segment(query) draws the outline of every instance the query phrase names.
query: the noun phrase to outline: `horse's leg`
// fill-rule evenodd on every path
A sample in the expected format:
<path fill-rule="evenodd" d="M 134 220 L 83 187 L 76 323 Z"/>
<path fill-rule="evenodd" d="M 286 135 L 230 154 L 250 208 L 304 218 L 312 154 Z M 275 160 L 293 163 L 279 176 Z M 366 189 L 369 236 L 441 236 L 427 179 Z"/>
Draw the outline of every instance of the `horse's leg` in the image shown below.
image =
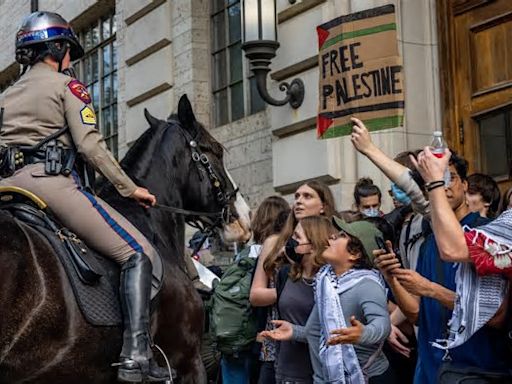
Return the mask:
<path fill-rule="evenodd" d="M 196 355 L 193 360 L 189 371 L 185 373 L 180 377 L 180 384 L 207 384 L 207 377 L 205 368 L 201 359 L 201 355 Z"/>

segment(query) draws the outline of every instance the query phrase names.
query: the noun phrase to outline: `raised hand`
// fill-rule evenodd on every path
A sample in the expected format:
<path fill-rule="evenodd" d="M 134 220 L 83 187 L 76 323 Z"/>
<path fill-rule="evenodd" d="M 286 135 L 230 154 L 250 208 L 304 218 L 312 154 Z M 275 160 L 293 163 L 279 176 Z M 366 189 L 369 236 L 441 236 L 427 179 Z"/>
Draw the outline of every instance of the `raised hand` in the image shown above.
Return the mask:
<path fill-rule="evenodd" d="M 418 154 L 418 160 L 414 159 L 412 155 L 410 158 L 416 168 L 419 172 L 426 183 L 441 180 L 443 180 L 444 175 L 445 171 L 448 166 L 451 155 L 450 149 L 445 149 L 444 155 L 440 158 L 435 156 L 431 151 L 429 147 L 425 147 L 423 151 Z"/>
<path fill-rule="evenodd" d="M 374 145 L 371 139 L 370 133 L 362 121 L 352 116 L 351 120 L 354 124 L 352 128 L 351 140 L 355 148 L 361 153 L 366 155 L 367 153 Z"/>

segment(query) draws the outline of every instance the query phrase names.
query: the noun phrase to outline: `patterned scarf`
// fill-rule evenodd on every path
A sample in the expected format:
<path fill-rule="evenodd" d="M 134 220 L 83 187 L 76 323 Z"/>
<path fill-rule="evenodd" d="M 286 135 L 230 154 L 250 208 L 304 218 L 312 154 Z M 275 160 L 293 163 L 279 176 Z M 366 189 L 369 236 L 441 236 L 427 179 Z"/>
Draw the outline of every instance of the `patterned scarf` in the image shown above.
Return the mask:
<path fill-rule="evenodd" d="M 315 299 L 319 313 L 321 332 L 319 355 L 324 367 L 324 377 L 326 383 L 345 384 L 362 384 L 366 382 L 355 351 L 352 344 L 340 344 L 328 347 L 327 343 L 333 330 L 347 327 L 342 307 L 339 299 L 339 295 L 355 286 L 363 279 L 371 279 L 377 282 L 384 288 L 384 283 L 380 274 L 374 270 L 366 270 L 352 269 L 339 276 L 335 274 L 333 268 L 329 265 L 324 265 L 317 274 L 315 283 Z"/>
<path fill-rule="evenodd" d="M 492 256 L 494 265 L 501 270 L 512 267 L 512 208 L 502 213 L 498 218 L 486 225 L 475 228 L 463 227 L 472 237 L 472 243 L 474 246 L 477 242 L 481 242 L 481 248 L 490 255 Z"/>
<path fill-rule="evenodd" d="M 437 340 L 432 345 L 438 348 L 446 350 L 460 346 L 465 342 L 481 328 L 494 316 L 501 305 L 507 294 L 508 282 L 503 276 L 497 274 L 485 276 L 478 276 L 471 263 L 460 263 L 455 276 L 456 284 L 456 296 L 454 308 L 451 318 L 448 323 L 449 332 L 447 340 Z"/>
<path fill-rule="evenodd" d="M 493 274 L 482 276 L 477 275 L 471 262 L 457 264 L 456 281 L 456 297 L 451 319 L 448 323 L 449 331 L 448 339 L 436 341 L 433 346 L 446 350 L 460 346 L 488 322 L 494 316 L 506 297 L 508 288 L 508 281 L 501 274 Z M 512 250 L 512 209 L 508 209 L 491 223 L 475 228 L 463 228 L 474 234 L 473 238 L 475 242 L 479 239 L 484 238 L 483 247 L 494 259 L 495 264 L 500 270 L 510 265 L 507 261 Z"/>

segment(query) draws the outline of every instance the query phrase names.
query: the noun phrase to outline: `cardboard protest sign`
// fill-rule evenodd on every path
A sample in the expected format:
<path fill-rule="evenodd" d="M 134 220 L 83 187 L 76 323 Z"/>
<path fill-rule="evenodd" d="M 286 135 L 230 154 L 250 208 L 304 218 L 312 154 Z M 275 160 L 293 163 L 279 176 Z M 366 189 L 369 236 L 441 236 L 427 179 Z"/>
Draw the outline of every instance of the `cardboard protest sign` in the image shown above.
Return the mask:
<path fill-rule="evenodd" d="M 319 92 L 320 99 L 317 120 L 317 133 L 319 138 L 331 138 L 350 134 L 352 125 L 349 117 L 354 116 L 362 120 L 370 131 L 401 126 L 403 122 L 404 110 L 404 90 L 402 64 L 398 49 L 394 4 L 384 6 L 336 18 L 317 27 L 319 47 L 319 67 L 320 71 Z"/>

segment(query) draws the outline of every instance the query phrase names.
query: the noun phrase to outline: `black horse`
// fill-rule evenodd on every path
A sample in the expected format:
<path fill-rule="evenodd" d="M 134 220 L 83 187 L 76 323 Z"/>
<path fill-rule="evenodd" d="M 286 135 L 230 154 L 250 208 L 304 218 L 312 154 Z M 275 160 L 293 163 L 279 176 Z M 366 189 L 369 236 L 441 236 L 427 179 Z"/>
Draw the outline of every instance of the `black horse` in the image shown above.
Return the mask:
<path fill-rule="evenodd" d="M 93 327 L 85 321 L 77 305 L 66 274 L 53 251 L 37 232 L 16 224 L 10 216 L 0 212 L 0 383 L 75 383 L 114 383 L 117 371 L 109 365 L 117 360 L 121 345 L 122 329 L 114 327 Z M 150 127 L 134 144 L 120 164 L 137 185 L 144 186 L 157 196 L 159 205 L 204 212 L 224 212 L 224 219 L 217 224 L 224 229 L 224 236 L 231 240 L 246 240 L 250 236 L 249 221 L 249 209 L 223 165 L 223 147 L 196 121 L 188 98 L 184 96 L 179 100 L 178 114 L 165 121 L 157 119 L 144 111 Z M 206 383 L 206 377 L 200 354 L 204 315 L 201 300 L 184 271 L 183 262 L 185 220 L 193 217 L 160 208 L 145 209 L 117 194 L 113 186 L 106 184 L 99 195 L 130 220 L 154 243 L 163 259 L 165 274 L 158 307 L 152 317 L 152 329 L 154 340 L 167 354 L 182 383 Z M 208 224 L 212 224 L 212 217 L 206 216 L 199 219 Z"/>

